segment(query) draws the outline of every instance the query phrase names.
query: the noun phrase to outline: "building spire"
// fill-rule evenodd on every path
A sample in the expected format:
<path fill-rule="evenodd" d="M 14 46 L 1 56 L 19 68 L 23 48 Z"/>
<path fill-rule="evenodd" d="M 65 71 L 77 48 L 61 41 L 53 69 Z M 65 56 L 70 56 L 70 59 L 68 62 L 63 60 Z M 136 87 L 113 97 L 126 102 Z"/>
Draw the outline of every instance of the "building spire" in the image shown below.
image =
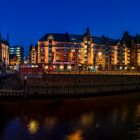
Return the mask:
<path fill-rule="evenodd" d="M 90 34 L 90 30 L 89 27 L 87 27 L 86 32 L 86 33 L 89 37 Z"/>
<path fill-rule="evenodd" d="M 0 29 L 0 31 L 0 42 L 2 38 L 1 31 Z"/>

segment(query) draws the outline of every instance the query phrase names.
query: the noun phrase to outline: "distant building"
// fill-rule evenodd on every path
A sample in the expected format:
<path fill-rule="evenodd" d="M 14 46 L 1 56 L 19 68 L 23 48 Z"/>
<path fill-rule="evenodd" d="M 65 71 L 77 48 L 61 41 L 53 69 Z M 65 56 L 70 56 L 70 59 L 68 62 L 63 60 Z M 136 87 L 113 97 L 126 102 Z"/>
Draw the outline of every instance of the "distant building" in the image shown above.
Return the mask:
<path fill-rule="evenodd" d="M 30 47 L 29 56 L 29 63 L 32 64 L 37 64 L 37 46 L 35 46 L 31 45 Z"/>
<path fill-rule="evenodd" d="M 10 54 L 10 58 L 9 56 L 10 60 L 9 66 L 10 65 L 11 66 L 15 66 L 19 64 L 18 62 L 18 58 L 16 54 Z"/>
<path fill-rule="evenodd" d="M 23 47 L 21 46 L 12 46 L 14 47 L 10 47 L 10 55 L 16 55 L 18 60 L 18 64 L 22 64 L 23 63 L 24 51 Z"/>
<path fill-rule="evenodd" d="M 9 65 L 9 44 L 8 40 L 6 40 L 2 39 L 1 34 L 0 35 L 0 65 L 5 64 L 5 65 Z"/>

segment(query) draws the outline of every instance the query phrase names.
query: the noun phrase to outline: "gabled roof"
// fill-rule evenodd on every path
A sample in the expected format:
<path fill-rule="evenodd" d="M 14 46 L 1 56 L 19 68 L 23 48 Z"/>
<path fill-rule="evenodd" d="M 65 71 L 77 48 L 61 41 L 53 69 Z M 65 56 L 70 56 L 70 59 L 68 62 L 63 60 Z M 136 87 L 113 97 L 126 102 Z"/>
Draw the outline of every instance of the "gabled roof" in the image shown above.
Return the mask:
<path fill-rule="evenodd" d="M 47 41 L 50 34 L 51 35 L 52 35 L 55 41 L 64 42 L 79 42 L 77 43 L 83 42 L 83 39 L 84 35 L 75 34 L 61 33 L 50 33 L 49 35 L 49 33 L 45 35 L 38 41 Z M 107 41 L 109 43 L 107 44 L 113 45 L 117 43 L 117 40 L 104 37 L 91 36 L 92 38 L 93 43 L 100 45 L 105 45 Z"/>
<path fill-rule="evenodd" d="M 92 36 L 92 40 L 95 44 L 100 45 L 105 45 L 107 43 L 109 45 L 116 45 L 118 41 L 118 40 L 108 38 L 103 36 L 103 37 Z"/>
<path fill-rule="evenodd" d="M 50 35 L 52 35 L 55 41 L 65 42 L 69 42 L 70 41 L 68 36 L 66 35 L 68 34 L 58 33 L 51 33 L 49 34 L 47 34 L 42 37 L 39 41 L 47 41 L 47 40 L 49 36 Z"/>
<path fill-rule="evenodd" d="M 92 39 L 93 43 L 100 45 L 103 45 L 104 43 L 103 39 L 100 37 L 92 36 Z"/>
<path fill-rule="evenodd" d="M 35 45 L 35 46 L 31 44 L 29 48 L 30 52 L 31 51 L 33 47 L 34 47 L 37 52 L 37 45 Z"/>
<path fill-rule="evenodd" d="M 9 42 L 5 40 L 1 39 L 0 42 L 1 43 L 5 44 L 5 45 L 9 46 Z"/>
<path fill-rule="evenodd" d="M 83 35 L 73 34 L 69 34 L 69 36 L 70 42 L 74 42 L 74 41 L 79 43 L 82 42 L 83 42 Z"/>

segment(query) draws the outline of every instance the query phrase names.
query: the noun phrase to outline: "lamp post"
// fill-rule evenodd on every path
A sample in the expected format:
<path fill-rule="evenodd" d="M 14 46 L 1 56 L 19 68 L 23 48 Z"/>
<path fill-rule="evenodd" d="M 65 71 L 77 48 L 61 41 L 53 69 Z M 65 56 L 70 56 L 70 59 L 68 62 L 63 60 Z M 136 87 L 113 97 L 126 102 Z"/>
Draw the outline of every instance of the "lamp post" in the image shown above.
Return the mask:
<path fill-rule="evenodd" d="M 27 95 L 27 76 L 24 76 L 24 97 L 26 101 Z"/>
<path fill-rule="evenodd" d="M 95 67 L 96 65 L 96 50 L 94 50 L 94 59 L 93 59 L 94 71 L 96 71 Z"/>
<path fill-rule="evenodd" d="M 76 42 L 74 43 L 75 47 L 75 71 L 77 75 L 77 60 L 78 50 Z"/>

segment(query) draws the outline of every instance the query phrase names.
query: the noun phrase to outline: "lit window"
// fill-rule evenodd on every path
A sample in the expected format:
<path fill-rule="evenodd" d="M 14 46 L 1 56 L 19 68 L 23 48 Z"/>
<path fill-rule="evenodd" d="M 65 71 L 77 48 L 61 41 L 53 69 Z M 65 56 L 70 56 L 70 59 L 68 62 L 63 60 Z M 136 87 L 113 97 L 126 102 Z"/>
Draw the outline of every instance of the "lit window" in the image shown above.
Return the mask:
<path fill-rule="evenodd" d="M 87 50 L 84 50 L 85 53 L 87 53 Z"/>
<path fill-rule="evenodd" d="M 87 49 L 87 45 L 85 45 L 84 48 Z"/>

